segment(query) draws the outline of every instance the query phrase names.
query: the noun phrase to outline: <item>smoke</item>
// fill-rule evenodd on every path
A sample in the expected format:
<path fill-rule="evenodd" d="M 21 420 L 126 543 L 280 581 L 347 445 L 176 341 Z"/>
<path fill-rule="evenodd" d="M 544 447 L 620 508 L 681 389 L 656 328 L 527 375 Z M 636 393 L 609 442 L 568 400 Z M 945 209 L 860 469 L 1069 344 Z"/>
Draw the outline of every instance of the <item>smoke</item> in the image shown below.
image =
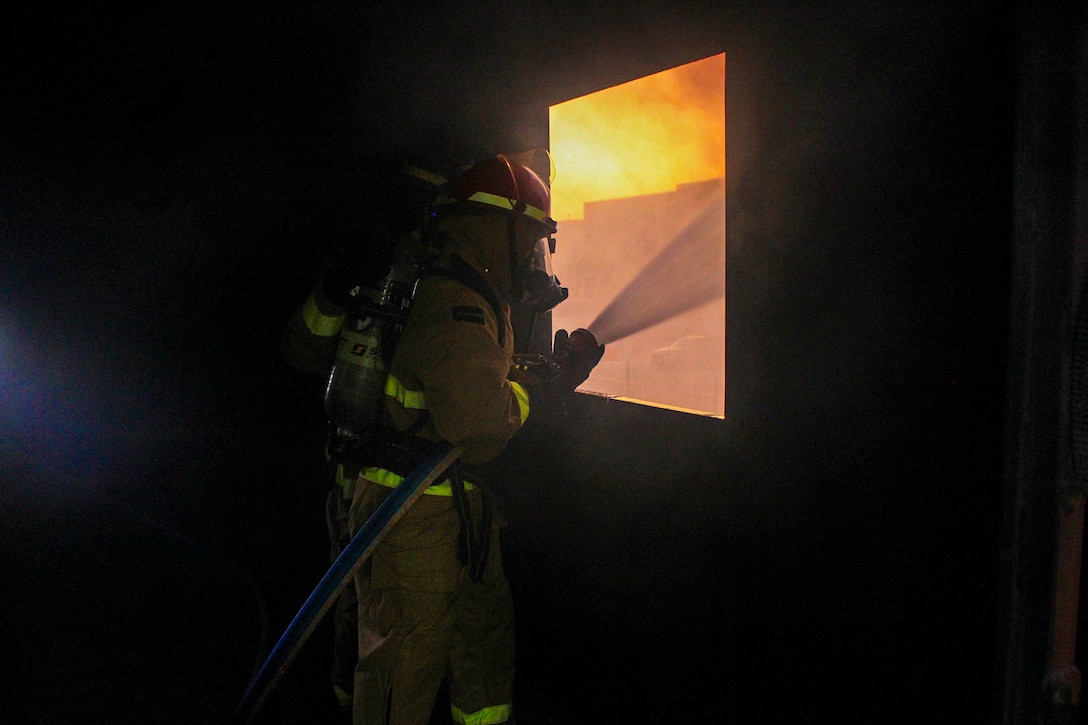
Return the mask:
<path fill-rule="evenodd" d="M 725 296 L 724 259 L 724 192 L 714 194 L 704 210 L 651 260 L 596 317 L 588 327 L 601 345 L 614 342 Z"/>

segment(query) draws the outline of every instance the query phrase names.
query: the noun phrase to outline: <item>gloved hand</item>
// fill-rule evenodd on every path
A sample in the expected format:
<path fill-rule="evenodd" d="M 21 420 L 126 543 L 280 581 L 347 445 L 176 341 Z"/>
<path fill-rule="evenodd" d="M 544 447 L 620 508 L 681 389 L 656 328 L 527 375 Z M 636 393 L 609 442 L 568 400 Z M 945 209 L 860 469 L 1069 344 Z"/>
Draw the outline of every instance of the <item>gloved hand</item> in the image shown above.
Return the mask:
<path fill-rule="evenodd" d="M 569 334 L 564 330 L 557 331 L 554 338 L 552 359 L 558 368 L 558 373 L 548 384 L 549 391 L 561 394 L 571 393 L 588 378 L 592 370 L 599 362 L 604 354 L 605 346 L 598 344 L 596 338 L 586 329 L 580 328 Z"/>
<path fill-rule="evenodd" d="M 593 335 L 585 329 L 579 329 L 570 335 L 563 329 L 556 333 L 552 354 L 517 354 L 512 361 L 508 378 L 528 388 L 542 391 L 548 397 L 555 397 L 571 393 L 586 380 L 603 355 L 605 347 L 598 345 Z"/>

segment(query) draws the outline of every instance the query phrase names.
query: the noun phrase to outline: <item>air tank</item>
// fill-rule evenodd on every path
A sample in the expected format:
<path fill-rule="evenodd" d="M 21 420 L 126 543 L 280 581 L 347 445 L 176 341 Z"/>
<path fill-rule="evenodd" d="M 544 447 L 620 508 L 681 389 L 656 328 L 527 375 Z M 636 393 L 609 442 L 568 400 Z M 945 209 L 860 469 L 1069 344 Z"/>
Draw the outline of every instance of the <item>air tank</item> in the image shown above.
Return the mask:
<path fill-rule="evenodd" d="M 327 383 L 324 404 L 326 415 L 341 433 L 356 436 L 363 434 L 378 418 L 382 405 L 385 381 L 396 342 L 407 318 L 419 272 L 417 265 L 407 254 L 400 254 L 385 277 L 370 285 L 356 287 L 353 291 L 341 331 L 334 363 Z"/>

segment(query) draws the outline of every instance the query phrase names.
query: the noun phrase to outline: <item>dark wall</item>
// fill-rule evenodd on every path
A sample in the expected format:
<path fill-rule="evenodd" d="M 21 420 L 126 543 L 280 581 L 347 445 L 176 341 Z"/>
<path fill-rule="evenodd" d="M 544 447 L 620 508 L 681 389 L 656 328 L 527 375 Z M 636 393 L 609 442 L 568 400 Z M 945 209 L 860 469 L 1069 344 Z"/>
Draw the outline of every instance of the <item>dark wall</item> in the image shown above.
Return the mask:
<path fill-rule="evenodd" d="M 522 637 L 540 648 L 524 665 L 602 712 L 627 706 L 632 713 L 735 714 L 742 721 L 784 722 L 820 714 L 856 722 L 983 721 L 990 713 L 995 655 L 1011 180 L 1012 39 L 1010 18 L 955 9 L 887 7 L 880 12 L 775 12 L 692 23 L 699 52 L 727 51 L 728 154 L 727 417 L 718 422 L 591 399 L 551 442 L 560 463 L 515 497 L 511 538 L 520 568 L 512 575 L 546 628 Z M 676 60 L 653 39 L 688 37 L 665 23 L 611 47 L 649 47 L 647 55 Z M 720 42 L 701 45 L 700 31 Z"/>
<path fill-rule="evenodd" d="M 326 567 L 322 514 L 320 381 L 295 376 L 278 358 L 278 332 L 308 290 L 324 251 L 337 240 L 356 238 L 382 200 L 379 167 L 403 153 L 444 164 L 545 142 L 547 105 L 724 50 L 728 68 L 728 417 L 723 421 L 581 397 L 564 425 L 526 431 L 499 462 L 508 517 L 507 564 L 519 605 L 522 679 L 567 722 L 685 720 L 733 714 L 745 722 L 779 722 L 822 715 L 844 722 L 983 722 L 991 713 L 997 653 L 1003 414 L 1011 224 L 1014 27 L 1010 14 L 972 3 L 844 3 L 800 9 L 764 3 L 612 3 L 605 9 L 575 3 L 329 4 L 183 4 L 129 11 L 19 12 L 11 25 L 0 139 L 0 218 L 6 262 L 0 269 L 4 368 L 0 422 L 10 509 L 21 517 L 4 532 L 20 594 L 33 601 L 73 581 L 24 553 L 50 540 L 79 573 L 82 592 L 95 591 L 100 573 L 73 520 L 105 494 L 241 568 L 263 593 L 269 613 L 262 630 L 239 581 L 185 588 L 205 630 L 277 636 Z M 243 648 L 219 662 L 222 705 L 241 694 L 252 654 Z M 156 535 L 114 526 L 109 539 L 124 557 Z M 176 572 L 143 595 L 167 610 L 186 578 Z M 153 615 L 132 613 L 143 629 L 176 644 L 178 628 Z M 45 707 L 41 690 L 13 688 L 11 711 Z M 133 627 L 127 617 L 102 619 L 102 637 Z M 295 666 L 324 678 L 317 655 Z M 26 633 L 15 642 L 30 654 L 37 640 Z M 29 672 L 53 671 L 47 657 Z"/>

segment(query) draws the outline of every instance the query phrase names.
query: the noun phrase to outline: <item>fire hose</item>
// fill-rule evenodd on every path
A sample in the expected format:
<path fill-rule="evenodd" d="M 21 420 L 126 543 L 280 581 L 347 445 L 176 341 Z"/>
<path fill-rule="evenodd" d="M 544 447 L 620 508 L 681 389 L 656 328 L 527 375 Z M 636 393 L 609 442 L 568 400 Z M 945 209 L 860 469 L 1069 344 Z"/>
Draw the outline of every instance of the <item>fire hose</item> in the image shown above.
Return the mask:
<path fill-rule="evenodd" d="M 444 472 L 461 454 L 462 449 L 447 443 L 439 443 L 428 455 L 388 496 L 354 536 L 320 581 L 289 625 L 249 685 L 232 719 L 232 723 L 247 723 L 252 722 L 295 657 L 355 573 L 392 527 L 431 484 L 435 483 Z"/>

